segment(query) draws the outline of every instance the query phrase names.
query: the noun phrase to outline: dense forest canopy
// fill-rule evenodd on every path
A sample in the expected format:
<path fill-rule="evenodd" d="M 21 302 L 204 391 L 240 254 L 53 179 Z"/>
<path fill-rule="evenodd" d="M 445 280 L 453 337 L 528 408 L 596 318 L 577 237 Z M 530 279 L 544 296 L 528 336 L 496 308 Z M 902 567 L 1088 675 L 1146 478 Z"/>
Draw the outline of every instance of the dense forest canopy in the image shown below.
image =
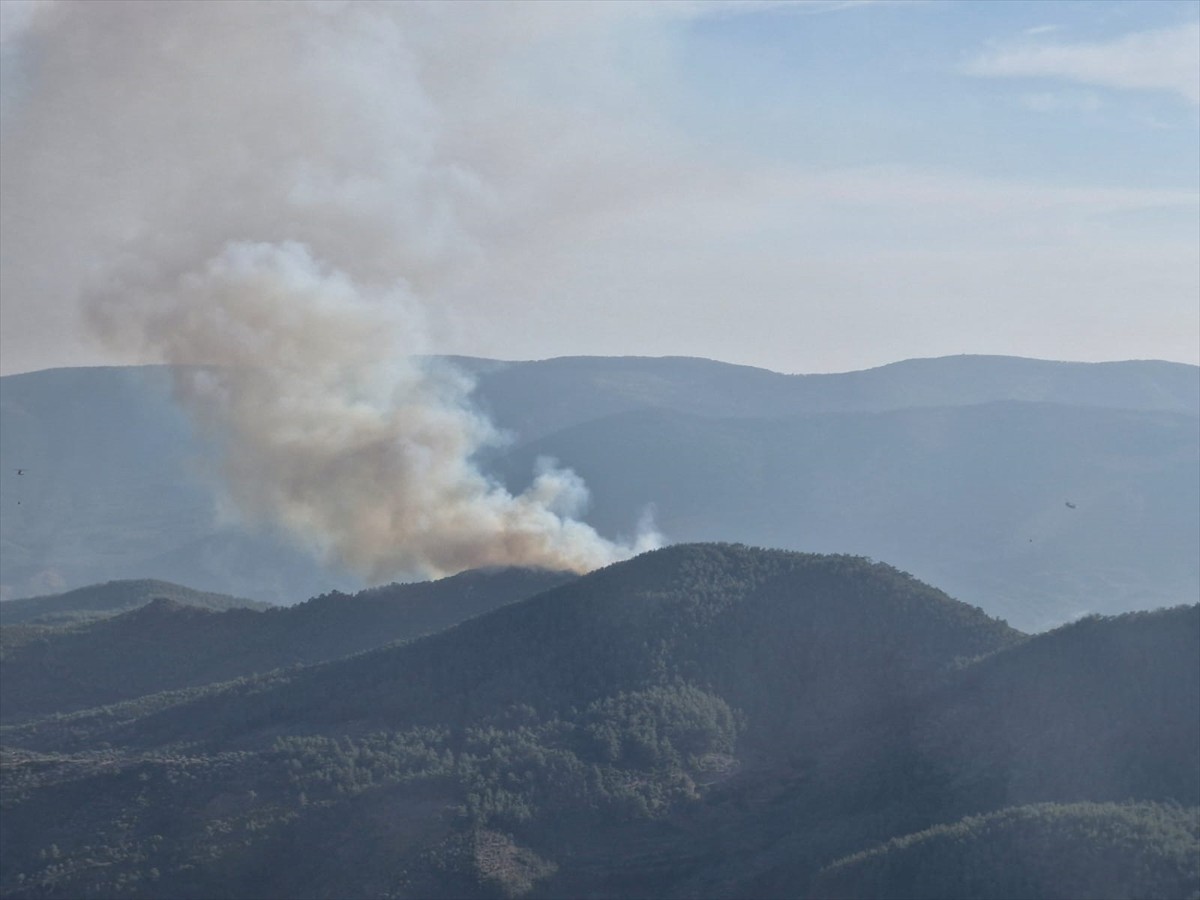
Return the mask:
<path fill-rule="evenodd" d="M 710 544 L 670 546 L 580 578 L 521 570 L 481 573 L 357 596 L 330 594 L 289 610 L 210 612 L 161 601 L 113 618 L 61 626 L 5 626 L 5 662 L 28 668 L 14 715 L 3 728 L 1 890 L 11 897 L 175 897 L 754 896 L 1175 897 L 1200 888 L 1195 860 L 1200 758 L 1200 606 L 1086 619 L 1032 638 L 887 565 L 863 559 Z M 142 694 L 73 712 L 27 709 L 38 683 L 29 648 L 50 660 L 56 647 L 84 648 L 99 633 L 118 639 L 124 628 L 164 647 L 193 647 L 174 664 L 143 651 Z M 202 683 L 207 646 L 224 645 L 246 667 L 231 680 Z M 320 661 L 282 664 L 261 649 L 274 640 L 298 653 L 320 633 L 330 637 Z M 388 632 L 379 622 L 430 624 L 431 604 L 460 614 L 427 634 Z M 106 672 L 100 653 L 77 658 L 78 671 Z M 349 656 L 333 658 L 338 635 L 358 636 Z M 244 638 L 264 621 L 280 627 L 270 640 Z M 43 669 L 44 705 L 56 699 Z M 362 622 L 378 633 L 372 649 Z"/>

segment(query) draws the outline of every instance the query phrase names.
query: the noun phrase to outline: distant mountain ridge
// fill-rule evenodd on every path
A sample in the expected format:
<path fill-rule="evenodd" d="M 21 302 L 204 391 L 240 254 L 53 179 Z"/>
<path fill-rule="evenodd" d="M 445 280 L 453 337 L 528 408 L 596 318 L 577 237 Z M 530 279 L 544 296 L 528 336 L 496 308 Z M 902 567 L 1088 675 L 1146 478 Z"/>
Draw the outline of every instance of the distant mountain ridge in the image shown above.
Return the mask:
<path fill-rule="evenodd" d="M 476 398 L 498 423 L 514 430 L 521 440 L 530 440 L 581 422 L 635 409 L 661 408 L 705 416 L 783 416 L 817 412 L 866 412 L 967 405 L 1007 400 L 1200 415 L 1200 367 L 1164 361 L 1128 361 L 1093 363 L 1061 362 L 1013 357 L 966 355 L 903 361 L 861 371 L 827 374 L 793 375 L 691 357 L 566 357 L 536 361 L 509 363 L 461 357 L 449 357 L 477 377 Z"/>
<path fill-rule="evenodd" d="M 65 593 L 0 602 L 0 624 L 59 624 L 91 618 L 98 618 L 130 611 L 160 598 L 185 606 L 214 611 L 237 609 L 266 610 L 273 606 L 265 602 L 195 590 L 181 585 L 154 579 L 121 580 L 83 587 Z"/>
<path fill-rule="evenodd" d="M 292 602 L 330 588 L 354 586 L 354 581 L 319 564 L 275 535 L 253 533 L 220 521 L 215 511 L 213 490 L 204 473 L 212 464 L 212 449 L 202 441 L 172 398 L 170 371 L 164 367 L 111 367 L 55 370 L 0 378 L 0 596 L 4 600 L 54 593 L 105 581 L 152 578 L 270 602 Z"/>
<path fill-rule="evenodd" d="M 827 413 L 775 418 L 710 418 L 660 410 L 633 411 L 587 422 L 511 450 L 496 466 L 513 489 L 523 489 L 537 457 L 567 459 L 593 490 L 590 518 L 604 532 L 618 531 L 640 504 L 653 504 L 658 526 L 675 541 L 717 540 L 734 533 L 749 543 L 830 552 L 852 550 L 905 568 L 1025 630 L 1039 630 L 1089 612 L 1108 613 L 1188 602 L 1200 592 L 1200 431 L 1195 418 L 1181 415 L 1004 401 L 989 404 L 870 413 Z"/>
<path fill-rule="evenodd" d="M 517 490 L 528 482 L 536 456 L 549 455 L 582 473 L 592 492 L 588 517 L 607 537 L 628 534 L 651 505 L 669 541 L 732 540 L 810 551 L 864 554 L 899 565 L 1026 628 L 1045 628 L 1078 615 L 1186 602 L 1200 593 L 1200 563 L 1190 548 L 1200 537 L 1200 449 L 1194 424 L 1200 412 L 1200 368 L 1165 362 L 1065 363 L 997 357 L 948 357 L 903 362 L 861 372 L 801 377 L 689 358 L 571 358 L 523 362 L 452 358 L 476 377 L 475 401 L 514 437 L 510 445 L 482 453 L 482 466 Z M 330 589 L 355 591 L 364 585 L 352 575 L 318 563 L 278 534 L 257 533 L 216 518 L 205 470 L 214 468 L 212 453 L 171 399 L 169 369 L 150 367 L 50 371 L 0 378 L 0 596 L 32 595 L 114 578 L 152 577 L 284 604 Z"/>

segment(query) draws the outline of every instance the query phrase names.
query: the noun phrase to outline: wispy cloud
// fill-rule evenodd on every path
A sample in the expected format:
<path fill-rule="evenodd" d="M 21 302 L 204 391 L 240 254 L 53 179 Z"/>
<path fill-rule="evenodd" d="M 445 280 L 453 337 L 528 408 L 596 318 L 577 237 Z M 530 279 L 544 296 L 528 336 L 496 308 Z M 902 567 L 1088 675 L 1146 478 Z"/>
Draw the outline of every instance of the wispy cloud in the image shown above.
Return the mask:
<path fill-rule="evenodd" d="M 1096 94 L 1091 92 L 1055 92 L 1024 93 L 1018 100 L 1021 106 L 1032 111 L 1042 113 L 1065 112 L 1095 112 L 1104 105 Z"/>
<path fill-rule="evenodd" d="M 1135 32 L 1110 41 L 1089 43 L 1052 43 L 1027 39 L 987 52 L 967 65 L 967 74 L 987 77 L 1058 78 L 1078 83 L 1118 89 L 1167 91 L 1200 105 L 1200 22 L 1190 22 L 1175 27 Z"/>

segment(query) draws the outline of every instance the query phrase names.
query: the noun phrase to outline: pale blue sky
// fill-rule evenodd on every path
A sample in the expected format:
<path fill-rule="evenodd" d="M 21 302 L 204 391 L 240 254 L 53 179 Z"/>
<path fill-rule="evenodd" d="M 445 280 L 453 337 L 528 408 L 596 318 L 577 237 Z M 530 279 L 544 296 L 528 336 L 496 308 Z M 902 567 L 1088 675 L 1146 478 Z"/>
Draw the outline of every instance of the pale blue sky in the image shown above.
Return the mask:
<path fill-rule="evenodd" d="M 801 7 L 764 8 L 751 13 L 698 19 L 685 24 L 680 61 L 689 73 L 676 115 L 689 129 L 774 158 L 821 166 L 892 163 L 945 167 L 986 175 L 1037 179 L 1064 184 L 1195 189 L 1200 185 L 1200 141 L 1195 104 L 1168 90 L 1124 89 L 1049 76 L 987 77 L 969 74 L 972 63 L 996 51 L 1021 46 L 1103 44 L 1133 33 L 1195 25 L 1200 5 L 1192 2 L 1038 2 L 868 4 L 820 13 Z"/>
<path fill-rule="evenodd" d="M 793 372 L 849 370 L 906 358 L 968 352 L 1088 360 L 1154 357 L 1200 363 L 1200 4 L 1193 2 L 438 3 L 227 4 L 5 3 L 5 94 L 0 362 L 4 371 L 106 361 L 152 361 L 154 353 L 89 333 L 81 313 L 117 287 L 145 300 L 206 265 L 227 241 L 296 242 L 364 288 L 405 297 L 408 320 L 423 323 L 413 349 L 520 358 L 581 354 L 699 355 Z"/>

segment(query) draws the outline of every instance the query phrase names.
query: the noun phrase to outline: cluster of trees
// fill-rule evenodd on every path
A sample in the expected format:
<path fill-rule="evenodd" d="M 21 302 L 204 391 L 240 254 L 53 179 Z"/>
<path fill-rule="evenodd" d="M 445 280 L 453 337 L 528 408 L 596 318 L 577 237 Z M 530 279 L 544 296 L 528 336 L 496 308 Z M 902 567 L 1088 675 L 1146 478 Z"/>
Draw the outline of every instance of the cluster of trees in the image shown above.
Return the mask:
<path fill-rule="evenodd" d="M 397 804 L 414 795 L 435 797 L 458 835 L 490 832 L 534 841 L 568 825 L 585 829 L 589 821 L 628 822 L 661 817 L 677 805 L 701 797 L 696 777 L 710 768 L 713 755 L 731 756 L 739 728 L 738 718 L 723 700 L 684 683 L 600 699 L 564 718 L 543 719 L 528 705 L 515 705 L 469 728 L 425 727 L 351 735 L 290 735 L 277 738 L 270 749 L 199 755 L 107 751 L 67 755 L 16 751 L 6 762 L 2 776 L 6 818 L 4 891 L 20 897 L 41 891 L 79 896 L 187 894 L 201 869 L 207 872 L 203 884 L 221 894 L 235 893 L 253 856 L 285 857 L 298 818 L 340 816 L 361 796 L 399 789 Z M 38 837 L 54 830 L 49 817 L 71 810 L 70 836 L 44 846 Z"/>

